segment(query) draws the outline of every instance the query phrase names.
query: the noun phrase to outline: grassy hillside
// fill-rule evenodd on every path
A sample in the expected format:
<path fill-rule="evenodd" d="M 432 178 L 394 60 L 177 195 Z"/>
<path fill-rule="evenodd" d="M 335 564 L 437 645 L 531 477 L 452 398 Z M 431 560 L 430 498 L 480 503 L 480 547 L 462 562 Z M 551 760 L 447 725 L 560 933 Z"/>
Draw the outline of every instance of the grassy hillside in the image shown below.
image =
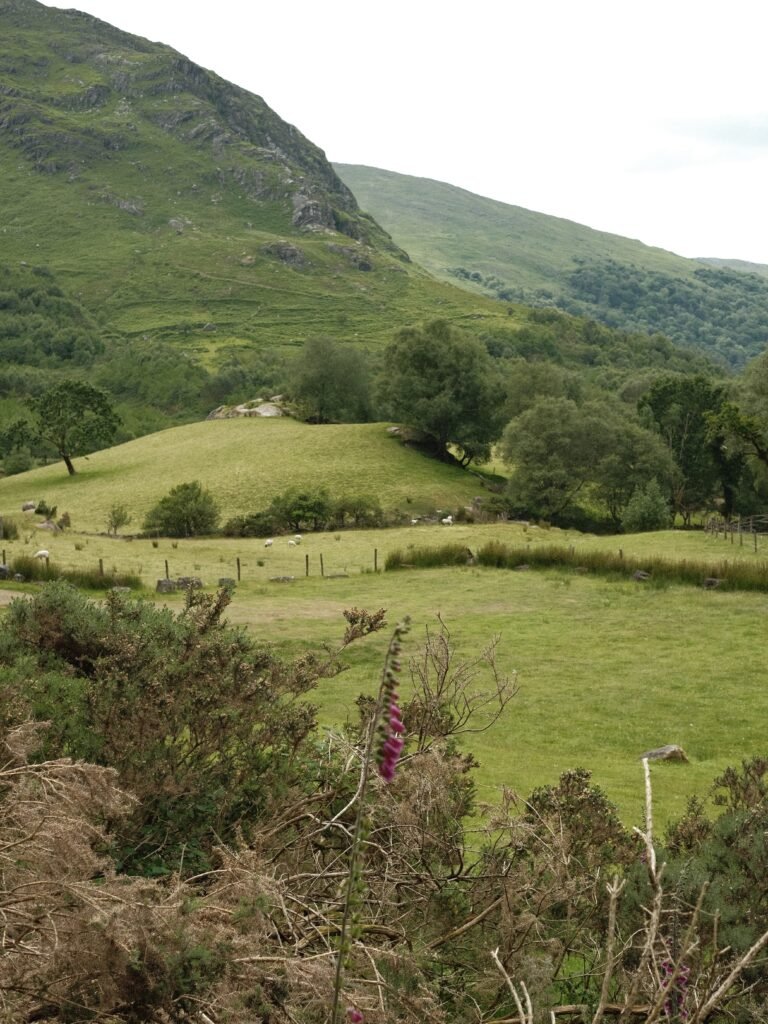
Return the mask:
<path fill-rule="evenodd" d="M 448 184 L 357 165 L 336 164 L 336 169 L 361 203 L 417 261 L 443 280 L 453 280 L 476 293 L 539 305 L 552 305 L 574 314 L 588 316 L 622 329 L 664 333 L 675 341 L 696 347 L 722 361 L 737 366 L 763 349 L 768 341 L 768 284 L 763 277 L 726 266 L 686 259 L 667 251 L 565 220 L 484 198 Z"/>
<path fill-rule="evenodd" d="M 266 507 L 273 496 L 292 485 L 326 486 L 334 497 L 365 492 L 376 496 L 386 511 L 397 508 L 418 513 L 468 504 L 483 489 L 477 476 L 418 454 L 387 433 L 385 424 L 311 426 L 286 418 L 269 419 L 247 418 L 205 421 L 163 431 L 75 460 L 77 475 L 69 478 L 63 462 L 0 480 L 0 514 L 19 514 L 23 501 L 43 499 L 61 512 L 68 511 L 76 530 L 103 530 L 109 508 L 115 503 L 123 503 L 134 518 L 134 528 L 139 528 L 144 515 L 172 486 L 197 479 L 217 497 L 224 519 Z"/>
<path fill-rule="evenodd" d="M 495 315 L 492 304 L 436 283 L 415 266 L 370 217 L 365 215 L 318 148 L 270 109 L 262 99 L 227 82 L 168 47 L 124 33 L 88 15 L 45 7 L 34 0 L 0 0 L 3 53 L 0 62 L 0 206 L 5 212 L 2 225 L 3 259 L 12 265 L 22 262 L 50 268 L 62 285 L 98 316 L 104 332 L 176 343 L 212 362 L 232 347 L 292 345 L 310 334 L 330 334 L 358 342 L 389 336 L 394 325 L 432 316 Z"/>

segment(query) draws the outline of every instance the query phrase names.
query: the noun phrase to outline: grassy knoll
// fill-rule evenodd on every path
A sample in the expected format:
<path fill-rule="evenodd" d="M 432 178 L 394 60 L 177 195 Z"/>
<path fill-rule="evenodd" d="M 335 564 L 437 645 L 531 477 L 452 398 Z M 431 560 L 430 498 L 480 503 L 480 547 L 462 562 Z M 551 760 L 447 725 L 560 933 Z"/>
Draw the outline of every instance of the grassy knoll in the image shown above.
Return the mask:
<path fill-rule="evenodd" d="M 724 552 L 755 561 L 763 555 L 698 533 L 670 533 L 617 538 L 596 538 L 500 523 L 492 526 L 416 527 L 394 530 L 310 535 L 295 549 L 283 538 L 267 549 L 257 540 L 136 541 L 70 534 L 46 539 L 52 559 L 63 565 L 94 564 L 101 557 L 107 571 L 138 572 L 148 584 L 163 575 L 166 558 L 171 575 L 198 573 L 208 586 L 235 574 L 239 556 L 242 578 L 227 616 L 287 653 L 340 637 L 343 630 L 342 610 L 347 607 L 387 608 L 390 623 L 409 613 L 415 624 L 407 643 L 410 653 L 418 650 L 426 628 L 436 628 L 441 615 L 462 653 L 474 654 L 495 634 L 500 634 L 499 661 L 506 671 L 517 671 L 520 691 L 494 729 L 466 740 L 482 764 L 478 774 L 480 798 L 491 801 L 505 784 L 524 795 L 574 766 L 588 767 L 631 823 L 641 820 L 642 790 L 638 758 L 643 751 L 665 743 L 681 743 L 692 761 L 687 765 L 659 765 L 653 770 L 659 818 L 664 821 L 681 813 L 690 793 L 705 795 L 714 776 L 727 765 L 764 750 L 764 723 L 768 707 L 763 652 L 768 595 L 709 592 L 689 586 L 643 584 L 551 569 L 520 573 L 475 567 L 372 573 L 374 548 L 381 566 L 390 549 L 462 539 L 472 548 L 491 539 L 537 544 L 559 539 L 563 544 L 704 558 Z M 316 695 L 324 725 L 337 725 L 353 712 L 356 694 L 374 690 L 387 638 L 384 634 L 367 638 L 349 651 L 350 671 L 322 683 Z M 6 545 L 8 554 L 30 550 L 23 537 Z M 294 575 L 292 583 L 270 582 L 270 576 Z M 171 596 L 169 603 L 179 607 L 182 596 Z M 327 578 L 319 577 L 321 553 Z M 308 555 L 311 576 L 303 575 Z"/>
<path fill-rule="evenodd" d="M 69 478 L 62 462 L 0 481 L 0 514 L 18 514 L 24 500 L 41 500 L 69 512 L 76 530 L 102 530 L 111 505 L 122 502 L 133 516 L 133 530 L 138 530 L 145 514 L 173 485 L 198 479 L 219 501 L 223 519 L 266 507 L 272 497 L 290 485 L 326 486 L 333 497 L 362 493 L 376 495 L 385 510 L 399 508 L 411 513 L 458 508 L 482 491 L 480 480 L 466 472 L 420 455 L 387 434 L 385 424 L 312 426 L 289 419 L 253 419 L 205 421 L 163 431 L 75 460 L 77 475 Z"/>

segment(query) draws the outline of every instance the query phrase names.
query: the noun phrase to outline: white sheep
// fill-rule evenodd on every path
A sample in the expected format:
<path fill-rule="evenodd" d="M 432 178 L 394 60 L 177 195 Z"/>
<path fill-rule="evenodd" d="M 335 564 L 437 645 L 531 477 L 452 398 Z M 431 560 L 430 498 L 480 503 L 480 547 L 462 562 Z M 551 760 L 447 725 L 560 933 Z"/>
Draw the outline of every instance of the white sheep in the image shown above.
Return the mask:
<path fill-rule="evenodd" d="M 444 525 L 453 525 L 453 519 L 452 515 L 450 515 L 446 517 L 441 519 L 441 523 Z"/>
<path fill-rule="evenodd" d="M 45 549 L 40 549 L 42 550 L 37 551 L 33 557 L 39 559 L 49 559 L 49 551 Z"/>
<path fill-rule="evenodd" d="M 296 544 L 300 544 L 302 540 L 302 536 L 300 535 L 294 535 L 294 540 Z"/>
<path fill-rule="evenodd" d="M 294 540 L 289 540 L 288 542 L 288 546 L 296 547 L 296 541 Z"/>
<path fill-rule="evenodd" d="M 270 538 L 265 541 L 264 546 L 265 548 L 270 547 L 273 545 L 273 539 Z"/>

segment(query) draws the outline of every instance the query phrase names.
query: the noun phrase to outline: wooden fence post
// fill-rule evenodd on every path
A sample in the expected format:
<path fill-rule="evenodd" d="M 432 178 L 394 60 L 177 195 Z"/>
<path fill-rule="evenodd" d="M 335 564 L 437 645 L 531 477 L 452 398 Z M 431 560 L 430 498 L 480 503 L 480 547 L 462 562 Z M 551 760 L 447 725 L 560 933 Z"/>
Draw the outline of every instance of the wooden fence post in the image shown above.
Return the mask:
<path fill-rule="evenodd" d="M 99 575 L 104 576 L 103 558 L 99 558 Z M 48 562 L 48 558 L 46 558 L 46 563 Z"/>
<path fill-rule="evenodd" d="M 165 560 L 165 578 L 167 579 L 171 578 L 169 576 L 169 569 L 168 560 Z"/>
<path fill-rule="evenodd" d="M 305 553 L 305 574 L 308 578 L 309 574 L 309 555 Z"/>
<path fill-rule="evenodd" d="M 319 556 L 320 564 L 321 577 L 324 576 L 324 567 L 323 556 L 321 552 Z"/>
<path fill-rule="evenodd" d="M 374 571 L 377 572 L 378 570 L 378 549 L 374 547 Z"/>

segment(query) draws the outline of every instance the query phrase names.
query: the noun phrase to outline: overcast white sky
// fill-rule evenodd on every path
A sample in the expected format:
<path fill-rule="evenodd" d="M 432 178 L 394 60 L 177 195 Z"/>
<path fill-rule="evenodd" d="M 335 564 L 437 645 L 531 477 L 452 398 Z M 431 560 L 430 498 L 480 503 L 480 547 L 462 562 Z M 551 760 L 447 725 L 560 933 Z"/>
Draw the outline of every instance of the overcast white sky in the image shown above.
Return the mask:
<path fill-rule="evenodd" d="M 716 256 L 768 263 L 768 90 L 766 83 L 768 4 L 762 0 L 446 0 L 81 0 L 47 5 L 83 10 L 125 30 L 169 45 L 205 67 L 260 96 L 336 162 L 363 164 L 448 182 L 475 193 L 634 238 L 688 256 Z"/>

